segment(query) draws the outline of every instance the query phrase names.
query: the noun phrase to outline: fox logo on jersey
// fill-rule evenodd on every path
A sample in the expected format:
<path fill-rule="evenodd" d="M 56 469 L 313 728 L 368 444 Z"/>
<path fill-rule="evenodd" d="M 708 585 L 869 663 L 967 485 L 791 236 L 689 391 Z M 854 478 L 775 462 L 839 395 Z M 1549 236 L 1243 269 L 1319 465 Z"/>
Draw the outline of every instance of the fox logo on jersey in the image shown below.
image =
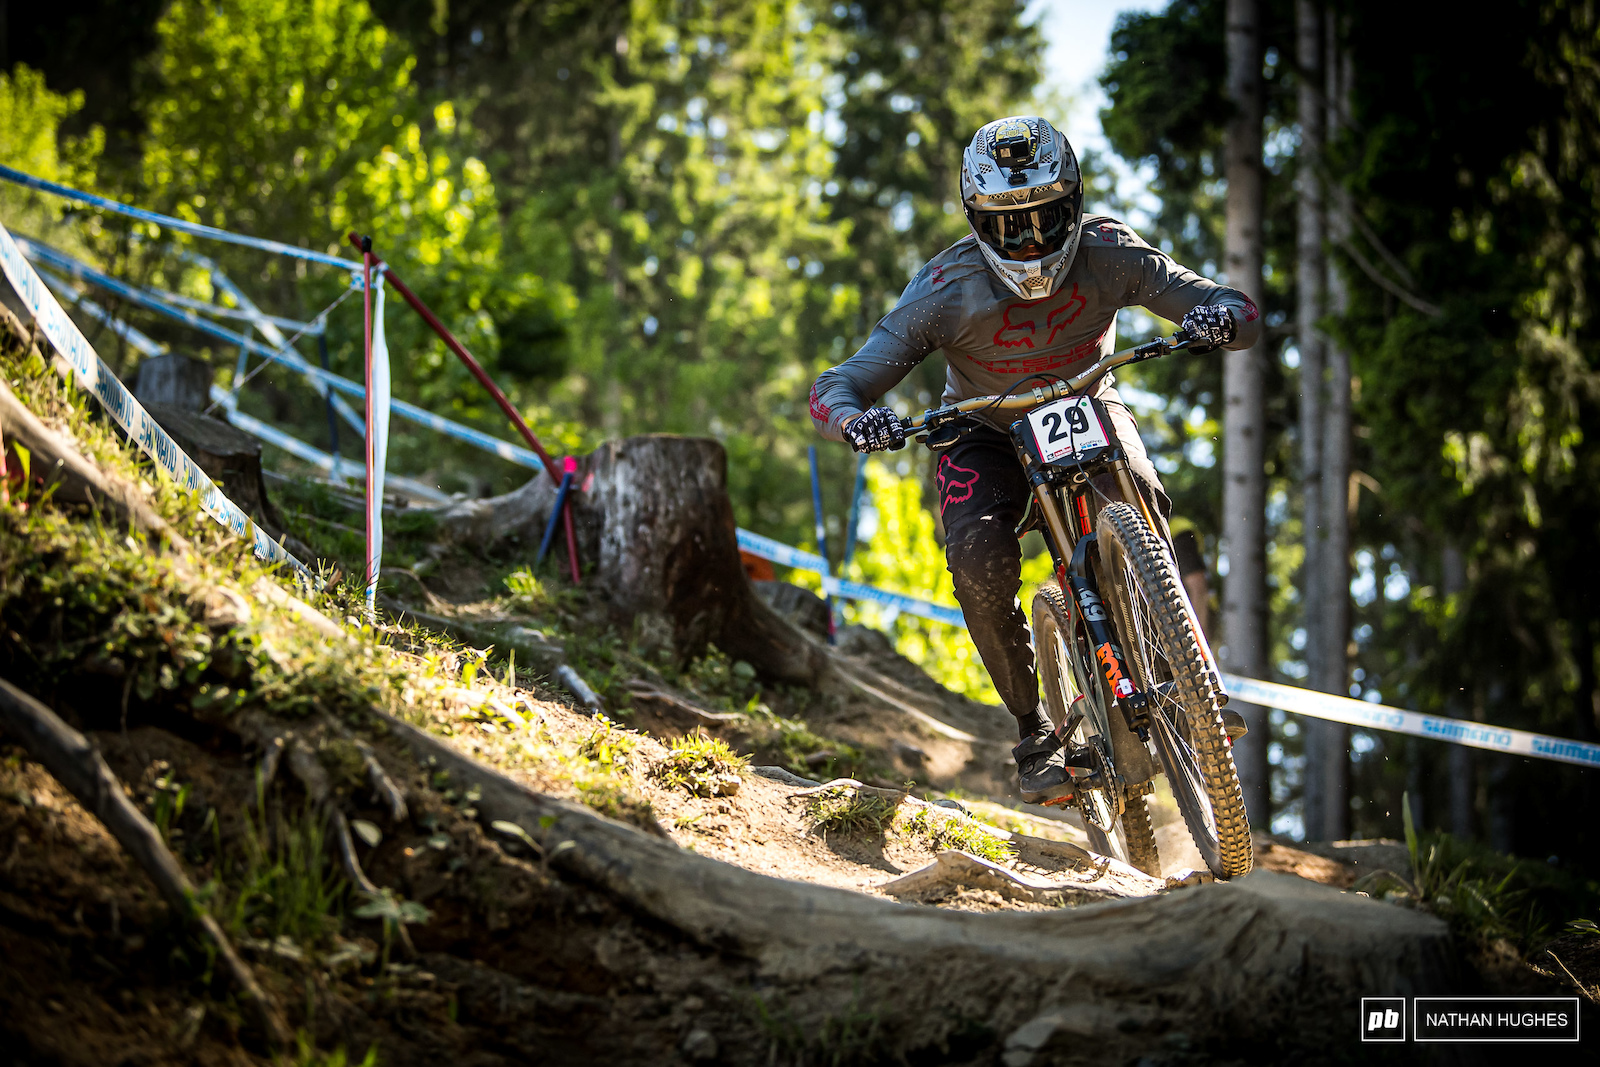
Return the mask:
<path fill-rule="evenodd" d="M 1036 337 L 1040 347 L 1047 347 L 1053 343 L 1058 333 L 1076 319 L 1088 302 L 1074 282 L 1071 292 L 1040 300 L 1015 302 L 1006 306 L 1002 315 L 1002 324 L 994 335 L 993 342 L 998 346 L 1006 348 L 1023 347 L 1034 350 Z"/>

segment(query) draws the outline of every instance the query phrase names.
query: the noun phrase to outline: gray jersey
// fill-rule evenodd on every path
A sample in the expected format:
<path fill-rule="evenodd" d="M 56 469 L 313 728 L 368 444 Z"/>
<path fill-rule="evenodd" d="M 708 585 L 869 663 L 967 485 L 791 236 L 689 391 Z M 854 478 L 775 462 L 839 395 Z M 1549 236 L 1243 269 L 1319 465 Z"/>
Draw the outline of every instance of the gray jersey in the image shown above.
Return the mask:
<path fill-rule="evenodd" d="M 810 414 L 825 437 L 842 441 L 841 421 L 870 407 L 930 353 L 943 349 L 948 364 L 944 403 L 1002 392 L 1027 373 L 1047 372 L 1069 378 L 1115 348 L 1115 315 L 1121 307 L 1141 306 L 1174 323 L 1199 304 L 1221 305 L 1232 309 L 1238 332 L 1229 348 L 1244 350 L 1259 341 L 1261 329 L 1259 310 L 1245 294 L 1200 277 L 1141 240 L 1127 225 L 1106 216 L 1086 217 L 1075 261 L 1053 297 L 1026 301 L 1008 290 L 987 267 L 971 234 L 930 260 L 909 283 L 895 308 L 880 321 L 856 355 L 821 374 L 810 392 Z"/>

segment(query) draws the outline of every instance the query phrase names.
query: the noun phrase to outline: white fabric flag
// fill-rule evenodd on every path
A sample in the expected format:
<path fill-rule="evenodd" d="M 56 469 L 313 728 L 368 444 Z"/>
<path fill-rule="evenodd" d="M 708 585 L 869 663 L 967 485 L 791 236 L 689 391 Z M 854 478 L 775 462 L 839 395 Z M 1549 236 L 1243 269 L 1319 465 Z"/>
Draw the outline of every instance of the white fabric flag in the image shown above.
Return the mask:
<path fill-rule="evenodd" d="M 372 430 L 367 439 L 368 457 L 373 480 L 368 495 L 368 528 L 371 533 L 369 545 L 367 601 L 369 609 L 374 606 L 376 587 L 382 559 L 382 507 L 390 409 L 390 380 L 389 357 L 384 326 L 384 295 L 383 274 L 381 270 L 374 271 L 373 283 L 375 288 L 373 308 L 371 395 Z"/>

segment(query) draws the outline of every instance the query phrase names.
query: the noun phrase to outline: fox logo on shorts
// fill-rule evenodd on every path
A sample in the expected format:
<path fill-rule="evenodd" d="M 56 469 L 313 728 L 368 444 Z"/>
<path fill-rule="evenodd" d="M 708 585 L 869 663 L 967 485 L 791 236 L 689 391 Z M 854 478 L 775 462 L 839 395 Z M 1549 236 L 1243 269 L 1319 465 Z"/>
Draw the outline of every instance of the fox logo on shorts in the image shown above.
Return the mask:
<path fill-rule="evenodd" d="M 971 498 L 974 487 L 980 476 L 979 472 L 955 464 L 948 455 L 941 456 L 936 475 L 937 485 L 941 500 L 941 515 L 950 504 L 964 502 Z"/>

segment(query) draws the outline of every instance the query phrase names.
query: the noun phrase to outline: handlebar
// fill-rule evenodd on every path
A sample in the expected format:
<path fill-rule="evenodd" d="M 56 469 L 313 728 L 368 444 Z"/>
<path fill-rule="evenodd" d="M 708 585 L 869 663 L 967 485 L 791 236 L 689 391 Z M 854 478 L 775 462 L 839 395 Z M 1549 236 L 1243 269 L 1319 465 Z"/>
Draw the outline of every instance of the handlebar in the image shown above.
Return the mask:
<path fill-rule="evenodd" d="M 900 419 L 901 427 L 909 434 L 952 421 L 959 415 L 981 409 L 1003 412 L 1028 410 L 1053 400 L 1084 392 L 1087 388 L 1106 374 L 1123 366 L 1164 355 L 1190 346 L 1196 339 L 1183 329 L 1169 337 L 1156 339 L 1104 357 L 1074 377 L 1035 387 L 1026 392 L 996 397 L 992 395 L 973 398 L 916 416 Z"/>

